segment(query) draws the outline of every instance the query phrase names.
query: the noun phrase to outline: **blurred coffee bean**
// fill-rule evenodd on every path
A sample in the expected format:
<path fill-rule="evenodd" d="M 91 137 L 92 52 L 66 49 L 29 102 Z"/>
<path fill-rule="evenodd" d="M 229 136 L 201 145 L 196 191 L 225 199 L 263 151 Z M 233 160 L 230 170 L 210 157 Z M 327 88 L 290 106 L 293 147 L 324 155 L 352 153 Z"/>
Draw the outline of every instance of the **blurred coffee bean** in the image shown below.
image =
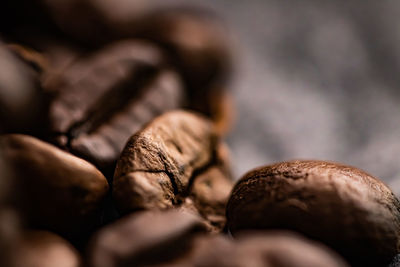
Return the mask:
<path fill-rule="evenodd" d="M 40 134 L 43 129 L 46 122 L 47 102 L 47 96 L 40 84 L 41 65 L 45 61 L 39 54 L 31 50 L 22 48 L 21 46 L 12 48 L 0 42 L 0 133 L 21 132 L 21 133 Z"/>
<path fill-rule="evenodd" d="M 54 143 L 91 162 L 108 175 L 112 174 L 116 161 L 128 138 L 152 118 L 169 110 L 184 106 L 185 95 L 178 75 L 173 71 L 163 67 L 163 58 L 159 51 L 147 43 L 136 41 L 121 41 L 104 48 L 93 54 L 79 60 L 70 66 L 54 81 L 49 86 L 58 94 L 52 102 L 50 107 L 51 135 Z"/>
<path fill-rule="evenodd" d="M 123 151 L 117 165 L 114 177 L 113 196 L 117 206 L 121 212 L 125 213 L 142 209 L 166 209 L 178 207 L 201 214 L 212 226 L 213 230 L 221 230 L 225 220 L 225 206 L 232 187 L 232 182 L 228 164 L 226 158 L 228 153 L 223 151 L 212 123 L 204 117 L 186 111 L 171 111 L 160 116 L 155 119 L 143 129 L 131 137 Z"/>
<path fill-rule="evenodd" d="M 400 235 L 400 202 L 389 188 L 378 179 L 354 167 L 323 161 L 297 161 L 284 162 L 262 167 L 249 172 L 236 184 L 232 192 L 227 208 L 227 224 L 229 229 L 234 235 L 244 229 L 289 229 L 302 233 L 331 247 L 340 253 L 354 266 L 381 266 L 389 263 L 399 251 Z"/>
<path fill-rule="evenodd" d="M 154 266 L 178 257 L 189 249 L 190 242 L 194 235 L 205 231 L 205 227 L 201 220 L 192 214 L 174 210 L 160 212 L 148 211 L 135 213 L 101 229 L 95 236 L 90 244 L 89 253 L 89 261 L 91 267 L 111 267 L 134 266 Z"/>
<path fill-rule="evenodd" d="M 23 232 L 19 240 L 17 240 L 17 244 L 14 250 L 11 254 L 12 258 L 12 262 L 10 266 L 15 267 L 77 267 L 81 266 L 81 260 L 76 250 L 64 239 L 51 232 L 32 230 Z"/>
<path fill-rule="evenodd" d="M 221 235 L 197 235 L 192 242 L 189 250 L 183 252 L 181 256 L 163 264 L 157 265 L 161 267 L 172 266 L 178 267 L 191 266 L 245 267 L 249 266 L 256 267 L 344 267 L 348 266 L 340 256 L 323 245 L 306 239 L 290 232 L 255 232 L 240 236 L 237 240 L 233 240 Z"/>
<path fill-rule="evenodd" d="M 98 223 L 103 200 L 108 190 L 108 185 L 104 176 L 91 164 L 81 159 L 71 155 L 51 145 L 29 136 L 19 135 L 2 135 L 0 139 L 0 161 L 9 167 L 10 189 L 10 196 L 21 214 L 29 225 L 52 230 L 70 238 L 77 238 L 80 234 L 84 235 L 89 233 Z"/>

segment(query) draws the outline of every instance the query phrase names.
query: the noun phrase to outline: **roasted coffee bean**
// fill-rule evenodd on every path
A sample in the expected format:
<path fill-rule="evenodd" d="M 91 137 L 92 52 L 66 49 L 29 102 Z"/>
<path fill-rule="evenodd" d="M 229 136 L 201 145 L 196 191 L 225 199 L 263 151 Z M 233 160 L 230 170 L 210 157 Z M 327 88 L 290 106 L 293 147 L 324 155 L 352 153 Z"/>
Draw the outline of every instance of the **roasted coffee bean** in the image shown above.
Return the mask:
<path fill-rule="evenodd" d="M 81 259 L 77 252 L 67 241 L 53 233 L 45 231 L 34 231 L 32 230 L 23 232 L 14 250 L 11 254 L 12 258 L 11 264 L 8 266 L 15 267 L 77 267 L 81 266 Z"/>
<path fill-rule="evenodd" d="M 42 60 L 40 56 L 36 53 L 28 50 L 23 50 L 20 46 L 18 51 L 16 46 L 10 47 L 0 42 L 0 133 L 20 132 L 34 134 L 39 134 L 44 126 L 46 120 L 47 104 L 47 96 L 40 85 L 40 66 L 33 64 L 34 60 L 28 58 L 31 56 L 35 57 L 38 61 Z"/>
<path fill-rule="evenodd" d="M 108 190 L 108 185 L 104 176 L 91 164 L 81 159 L 63 151 L 51 145 L 29 136 L 21 135 L 2 135 L 0 139 L 0 162 L 9 167 L 10 191 L 17 209 L 27 222 L 30 225 L 52 230 L 68 237 L 75 238 L 80 234 L 87 234 L 97 225 L 103 200 Z"/>
<path fill-rule="evenodd" d="M 339 252 L 355 266 L 379 266 L 387 263 L 399 252 L 400 236 L 400 202 L 389 189 L 379 180 L 356 168 L 338 164 L 320 161 L 294 161 L 280 163 L 256 169 L 248 173 L 237 183 L 232 192 L 227 208 L 227 224 L 230 231 L 234 234 L 243 229 L 271 229 L 275 228 L 295 230 L 330 246 Z"/>
<path fill-rule="evenodd" d="M 179 257 L 182 253 L 189 249 L 188 245 L 195 234 L 200 233 L 205 231 L 205 226 L 200 219 L 190 213 L 174 210 L 160 212 L 148 211 L 135 213 L 101 229 L 94 237 L 90 244 L 89 255 L 90 266 L 97 267 L 147 266 L 160 264 L 164 262 L 168 262 L 172 259 Z"/>
<path fill-rule="evenodd" d="M 216 228 L 221 229 L 224 223 L 225 206 L 232 186 L 229 169 L 226 158 L 227 154 L 221 147 L 216 133 L 211 122 L 202 116 L 183 111 L 171 111 L 156 118 L 143 129 L 131 137 L 123 151 L 117 165 L 114 178 L 113 196 L 118 208 L 124 213 L 144 209 L 166 209 L 176 207 L 180 207 L 198 212 Z"/>
<path fill-rule="evenodd" d="M 253 232 L 242 234 L 235 241 L 223 235 L 208 235 L 204 233 L 205 228 L 200 219 L 188 213 L 174 210 L 168 211 L 149 211 L 136 213 L 102 229 L 96 234 L 90 244 L 89 254 L 90 266 L 97 267 L 150 266 L 210 266 L 229 267 L 233 266 L 242 267 L 252 266 L 289 267 L 344 267 L 348 265 L 335 253 L 321 244 L 313 242 L 292 233 L 284 232 Z"/>
<path fill-rule="evenodd" d="M 282 232 L 258 232 L 248 233 L 233 241 L 222 235 L 199 235 L 194 238 L 190 246 L 190 250 L 186 251 L 172 262 L 156 266 L 176 266 L 174 267 L 192 266 L 245 267 L 249 266 L 260 267 L 266 266 L 271 267 L 342 267 L 349 266 L 338 255 L 323 245 L 306 239 L 295 234 L 281 231 Z"/>
<path fill-rule="evenodd" d="M 77 61 L 64 71 L 58 81 L 52 81 L 53 91 L 57 91 L 58 95 L 51 104 L 50 110 L 51 128 L 54 143 L 91 162 L 107 174 L 112 173 L 117 159 L 128 138 L 150 120 L 156 116 L 168 110 L 184 106 L 185 96 L 178 75 L 174 72 L 163 67 L 162 56 L 157 49 L 146 43 L 134 41 L 121 41 L 103 49 L 92 55 Z"/>

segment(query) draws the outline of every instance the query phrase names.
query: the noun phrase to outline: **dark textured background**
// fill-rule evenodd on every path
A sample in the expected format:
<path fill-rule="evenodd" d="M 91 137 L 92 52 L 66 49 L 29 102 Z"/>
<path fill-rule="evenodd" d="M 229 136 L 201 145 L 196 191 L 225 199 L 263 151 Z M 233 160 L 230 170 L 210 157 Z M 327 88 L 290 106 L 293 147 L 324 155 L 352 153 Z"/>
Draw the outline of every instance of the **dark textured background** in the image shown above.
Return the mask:
<path fill-rule="evenodd" d="M 232 86 L 237 106 L 237 122 L 228 140 L 233 155 L 235 176 L 239 177 L 251 168 L 272 162 L 293 159 L 320 159 L 336 161 L 356 166 L 384 180 L 396 193 L 400 194 L 400 102 L 400 1 L 333 1 L 305 0 L 301 1 L 263 0 L 242 1 L 236 0 L 208 0 L 201 3 L 215 9 L 227 22 L 237 41 L 237 72 Z"/>

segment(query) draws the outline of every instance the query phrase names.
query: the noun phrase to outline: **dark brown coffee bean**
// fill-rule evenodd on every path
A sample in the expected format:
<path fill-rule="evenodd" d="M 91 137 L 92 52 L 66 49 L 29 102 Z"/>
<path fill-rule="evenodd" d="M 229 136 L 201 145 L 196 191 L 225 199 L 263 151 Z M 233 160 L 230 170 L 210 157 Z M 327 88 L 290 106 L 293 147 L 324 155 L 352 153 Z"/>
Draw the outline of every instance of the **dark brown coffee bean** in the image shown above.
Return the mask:
<path fill-rule="evenodd" d="M 134 41 L 122 41 L 105 48 L 92 55 L 78 61 L 67 69 L 61 76 L 58 83 L 53 81 L 52 86 L 58 95 L 51 105 L 50 112 L 52 132 L 56 143 L 75 154 L 91 162 L 108 174 L 113 171 L 114 165 L 128 138 L 150 120 L 156 116 L 168 110 L 184 106 L 185 96 L 179 78 L 176 73 L 163 67 L 162 57 L 158 50 L 146 43 Z"/>
<path fill-rule="evenodd" d="M 53 233 L 45 231 L 31 231 L 22 232 L 21 238 L 17 241 L 17 245 L 12 253 L 12 262 L 10 266 L 15 267 L 77 267 L 81 266 L 81 262 L 80 257 L 75 249 L 67 241 Z"/>
<path fill-rule="evenodd" d="M 176 266 L 174 267 L 192 266 L 245 267 L 250 266 L 261 267 L 265 266 L 272 267 L 343 267 L 348 266 L 337 254 L 321 244 L 309 240 L 289 232 L 255 232 L 251 233 L 247 233 L 234 241 L 223 236 L 217 235 L 199 235 L 194 238 L 190 246 L 190 250 L 186 251 L 172 262 L 156 266 Z"/>
<path fill-rule="evenodd" d="M 31 225 L 53 230 L 68 237 L 75 238 L 80 234 L 85 234 L 98 224 L 102 203 L 108 191 L 108 185 L 104 176 L 91 164 L 81 159 L 67 153 L 53 146 L 29 136 L 19 135 L 2 135 L 0 139 L 0 161 L 9 167 L 9 175 L 12 181 L 10 191 L 20 213 L 27 221 Z"/>
<path fill-rule="evenodd" d="M 400 202 L 389 189 L 379 180 L 356 168 L 322 161 L 293 161 L 275 164 L 257 169 L 246 174 L 235 186 L 227 207 L 227 222 L 229 230 L 234 234 L 243 229 L 269 229 L 278 228 L 295 230 L 332 247 L 343 255 L 353 264 L 357 266 L 375 266 L 387 263 L 399 252 L 400 234 Z"/>
<path fill-rule="evenodd" d="M 122 153 L 117 165 L 114 178 L 113 196 L 119 209 L 124 213 L 142 209 L 166 209 L 174 207 L 180 207 L 198 212 L 213 225 L 220 229 L 224 220 L 225 206 L 232 184 L 227 163 L 222 157 L 226 157 L 228 153 L 222 153 L 216 133 L 211 122 L 202 116 L 183 111 L 173 111 L 159 116 L 143 129 L 131 137 Z"/>
<path fill-rule="evenodd" d="M 34 134 L 39 134 L 43 128 L 46 121 L 47 103 L 47 97 L 40 85 L 40 66 L 34 64 L 33 56 L 39 61 L 43 59 L 37 53 L 27 50 L 23 50 L 22 46 L 17 52 L 16 46 L 12 49 L 6 45 L 0 42 L 0 133 L 20 132 Z"/>
<path fill-rule="evenodd" d="M 205 227 L 201 220 L 192 214 L 174 210 L 159 212 L 149 211 L 135 213 L 101 229 L 95 236 L 90 245 L 89 256 L 90 266 L 97 267 L 147 266 L 154 266 L 178 257 L 183 253 L 189 249 L 188 245 L 195 234 L 205 231 Z"/>

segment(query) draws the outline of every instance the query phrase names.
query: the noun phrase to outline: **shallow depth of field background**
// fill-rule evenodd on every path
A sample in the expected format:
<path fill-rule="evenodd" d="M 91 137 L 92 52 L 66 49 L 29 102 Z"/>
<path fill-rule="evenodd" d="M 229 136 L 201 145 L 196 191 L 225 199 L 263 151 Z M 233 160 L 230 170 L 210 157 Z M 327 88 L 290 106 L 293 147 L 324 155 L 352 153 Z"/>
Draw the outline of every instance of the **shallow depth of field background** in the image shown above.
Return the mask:
<path fill-rule="evenodd" d="M 303 1 L 259 0 L 244 1 L 234 0 L 199 0 L 202 4 L 215 9 L 227 22 L 237 41 L 237 71 L 232 87 L 238 111 L 236 124 L 228 140 L 233 155 L 234 171 L 237 178 L 252 168 L 278 161 L 294 159 L 319 159 L 336 161 L 356 166 L 384 180 L 396 193 L 400 196 L 400 1 L 330 1 L 308 0 Z"/>

